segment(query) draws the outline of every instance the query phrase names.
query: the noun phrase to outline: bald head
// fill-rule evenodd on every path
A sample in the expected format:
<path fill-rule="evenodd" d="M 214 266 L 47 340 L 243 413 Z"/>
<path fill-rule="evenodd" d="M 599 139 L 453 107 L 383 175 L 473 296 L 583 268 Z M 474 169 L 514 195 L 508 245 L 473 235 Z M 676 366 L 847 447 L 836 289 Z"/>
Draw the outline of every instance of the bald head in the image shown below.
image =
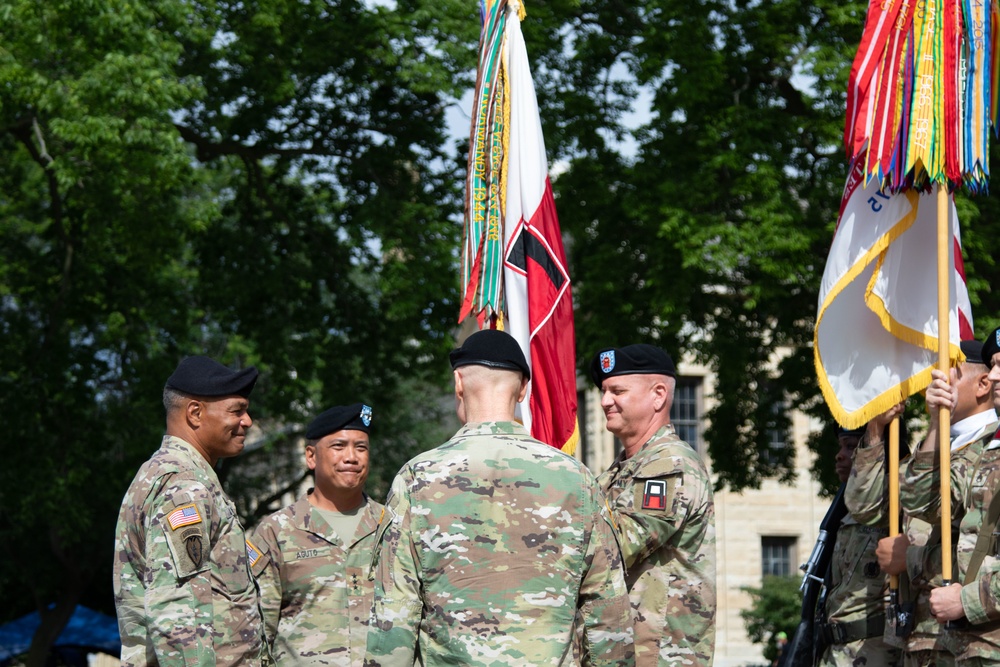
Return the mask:
<path fill-rule="evenodd" d="M 513 421 L 516 405 L 524 398 L 527 387 L 527 380 L 521 372 L 478 365 L 467 365 L 454 369 L 456 407 L 459 418 L 463 423 L 493 421 Z"/>

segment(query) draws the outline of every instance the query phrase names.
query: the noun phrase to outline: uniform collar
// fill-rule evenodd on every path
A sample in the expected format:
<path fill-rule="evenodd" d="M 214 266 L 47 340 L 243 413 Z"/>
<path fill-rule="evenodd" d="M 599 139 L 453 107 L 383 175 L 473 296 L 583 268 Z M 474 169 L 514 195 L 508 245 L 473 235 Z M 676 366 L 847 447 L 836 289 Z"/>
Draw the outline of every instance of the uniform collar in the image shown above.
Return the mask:
<path fill-rule="evenodd" d="M 190 463 L 201 470 L 212 479 L 218 483 L 218 477 L 214 469 L 199 451 L 192 444 L 177 436 L 164 435 L 161 445 L 161 449 L 169 452 L 183 460 Z"/>
<path fill-rule="evenodd" d="M 335 533 L 322 514 L 310 503 L 307 494 L 301 497 L 294 505 L 295 523 L 296 528 L 313 534 L 332 544 L 348 548 L 376 530 L 381 512 L 381 507 L 376 505 L 366 493 L 365 497 L 366 503 L 362 512 L 360 521 L 354 535 L 349 539 L 343 539 L 342 544 L 332 540 L 330 536 Z"/>

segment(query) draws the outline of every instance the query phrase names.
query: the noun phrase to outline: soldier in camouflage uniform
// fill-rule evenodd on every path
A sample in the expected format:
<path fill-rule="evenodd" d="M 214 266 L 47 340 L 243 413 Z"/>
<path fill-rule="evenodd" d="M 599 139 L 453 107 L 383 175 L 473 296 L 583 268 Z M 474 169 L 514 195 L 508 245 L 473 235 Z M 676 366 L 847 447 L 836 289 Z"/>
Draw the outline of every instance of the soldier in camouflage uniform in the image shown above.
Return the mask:
<path fill-rule="evenodd" d="M 956 583 L 931 590 L 929 607 L 932 615 L 939 623 L 955 621 L 959 628 L 944 632 L 939 643 L 946 652 L 954 656 L 956 664 L 971 667 L 997 663 L 1000 659 L 1000 565 L 995 548 L 988 553 L 975 573 L 968 572 L 980 531 L 994 531 L 997 527 L 983 525 L 994 494 L 1000 485 L 1000 441 L 988 429 L 984 436 L 957 452 L 951 459 L 952 516 L 959 524 L 958 538 L 955 543 Z M 901 489 L 901 501 L 908 511 L 929 522 L 938 523 L 940 511 L 938 457 L 934 447 L 938 439 L 938 410 L 943 407 L 957 408 L 958 402 L 957 375 L 953 369 L 950 383 L 939 370 L 934 370 L 932 382 L 926 393 L 931 420 L 926 441 L 905 468 L 905 484 Z M 982 348 L 982 359 L 990 366 L 989 379 L 995 408 L 1000 409 L 1000 328 L 990 334 Z"/>
<path fill-rule="evenodd" d="M 665 665 L 711 666 L 714 652 L 716 603 L 714 506 L 711 480 L 699 455 L 675 434 L 669 415 L 674 392 L 676 372 L 671 357 L 655 346 L 639 344 L 598 352 L 591 365 L 591 377 L 600 390 L 608 429 L 622 442 L 623 452 L 599 480 L 613 508 L 627 573 L 627 582 L 635 615 L 636 664 L 640 666 Z"/>
<path fill-rule="evenodd" d="M 903 530 L 901 534 L 881 540 L 876 551 L 880 566 L 886 573 L 901 575 L 900 603 L 913 603 L 913 630 L 903 639 L 902 667 L 930 667 L 953 664 L 953 657 L 942 644 L 941 625 L 931 616 L 929 604 L 930 590 L 942 585 L 939 528 L 915 517 L 903 507 Z M 955 387 L 959 399 L 952 414 L 951 443 L 953 455 L 983 436 L 996 430 L 997 418 L 992 399 L 992 383 L 987 379 L 988 369 L 981 359 L 981 344 L 974 341 L 963 341 L 960 346 L 968 359 L 959 367 Z M 884 448 L 876 443 L 863 443 L 855 452 L 851 483 L 854 490 L 852 512 L 859 521 L 868 524 L 881 521 L 887 506 L 885 502 L 886 470 Z M 887 627 L 887 635 L 893 628 Z"/>
<path fill-rule="evenodd" d="M 825 667 L 851 667 L 855 665 L 897 665 L 900 658 L 900 651 L 892 631 L 893 643 L 886 641 L 886 610 L 888 591 L 888 578 L 880 568 L 876 554 L 878 542 L 888 535 L 888 518 L 884 510 L 869 515 L 864 512 L 869 502 L 882 509 L 887 501 L 887 487 L 884 474 L 876 480 L 871 476 L 859 476 L 854 469 L 855 457 L 865 457 L 872 450 L 884 451 L 883 439 L 885 428 L 903 409 L 900 403 L 862 428 L 853 430 L 841 429 L 838 435 L 839 447 L 836 457 L 836 469 L 841 482 L 848 483 L 844 498 L 848 511 L 838 529 L 827 581 L 820 635 L 824 650 L 819 663 Z M 861 439 L 866 442 L 859 448 Z"/>
<path fill-rule="evenodd" d="M 515 405 L 525 396 L 530 370 L 516 341 L 503 331 L 477 331 L 451 354 L 458 417 L 466 425 L 447 443 L 404 464 L 392 485 L 373 563 L 376 590 L 366 666 L 471 665 L 486 667 L 586 665 L 631 665 L 633 657 L 631 617 L 621 560 L 604 498 L 590 472 L 573 457 L 531 438 L 522 425 L 513 421 Z M 575 623 L 582 623 L 582 655 L 574 656 Z"/>
<path fill-rule="evenodd" d="M 261 665 L 263 654 L 263 628 L 256 589 L 248 561 L 249 547 L 233 503 L 224 493 L 213 467 L 218 459 L 239 454 L 252 421 L 246 409 L 258 372 L 251 367 L 237 373 L 206 357 L 184 358 L 165 385 L 164 402 L 167 412 L 167 430 L 160 449 L 138 471 L 123 500 L 116 530 L 114 570 L 114 590 L 121 640 L 123 665 Z"/>
<path fill-rule="evenodd" d="M 306 429 L 306 464 L 315 474 L 315 487 L 294 504 L 265 518 L 255 531 L 254 543 L 263 553 L 253 570 L 258 579 L 268 641 L 277 664 L 361 666 L 365 655 L 367 629 L 373 597 L 373 585 L 367 577 L 376 530 L 383 506 L 364 495 L 364 487 L 369 471 L 369 438 L 372 415 L 371 407 L 358 403 L 348 406 L 338 406 L 322 412 Z"/>

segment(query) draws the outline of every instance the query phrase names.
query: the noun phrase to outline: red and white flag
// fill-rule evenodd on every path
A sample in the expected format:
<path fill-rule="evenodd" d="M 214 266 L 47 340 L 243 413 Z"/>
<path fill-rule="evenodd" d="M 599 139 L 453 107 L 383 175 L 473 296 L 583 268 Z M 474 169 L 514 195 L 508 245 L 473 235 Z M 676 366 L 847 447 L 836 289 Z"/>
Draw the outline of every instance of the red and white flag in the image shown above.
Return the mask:
<path fill-rule="evenodd" d="M 536 95 L 515 2 L 510 4 L 506 29 L 505 58 L 509 83 L 510 114 L 507 170 L 507 191 L 504 226 L 504 288 L 507 310 L 504 328 L 518 340 L 531 367 L 532 379 L 520 416 L 535 438 L 570 452 L 574 450 L 578 438 L 574 327 L 570 279 L 552 192 Z"/>
<path fill-rule="evenodd" d="M 879 192 L 876 178 L 866 188 L 863 164 L 858 159 L 847 180 L 838 223 L 821 284 L 814 341 L 815 364 L 822 391 L 836 421 L 848 428 L 858 427 L 928 385 L 938 356 L 936 192 L 922 195 L 913 191 L 890 195 Z M 964 359 L 959 346 L 960 340 L 974 339 L 972 312 L 964 275 L 958 221 L 953 199 L 949 200 L 948 222 L 952 235 L 950 284 L 949 355 L 953 363 Z"/>

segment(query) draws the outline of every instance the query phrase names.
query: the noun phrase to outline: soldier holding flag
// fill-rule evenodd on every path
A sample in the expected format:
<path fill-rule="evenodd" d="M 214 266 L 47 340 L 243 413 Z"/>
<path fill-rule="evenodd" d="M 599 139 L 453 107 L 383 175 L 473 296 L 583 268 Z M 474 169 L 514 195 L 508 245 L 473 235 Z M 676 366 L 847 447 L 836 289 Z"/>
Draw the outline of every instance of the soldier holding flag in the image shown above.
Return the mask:
<path fill-rule="evenodd" d="M 1000 563 L 997 557 L 996 533 L 1000 519 L 1000 493 L 1000 443 L 994 428 L 988 428 L 973 442 L 959 451 L 951 460 L 951 503 L 953 520 L 960 523 L 955 550 L 957 573 L 953 584 L 931 590 L 929 604 L 931 613 L 938 623 L 954 622 L 955 628 L 943 633 L 939 644 L 958 664 L 972 666 L 995 664 L 1000 655 Z M 940 512 L 940 498 L 935 494 L 939 476 L 934 445 L 939 425 L 934 416 L 938 408 L 953 409 L 960 400 L 956 379 L 949 383 L 941 371 L 935 371 L 933 381 L 927 391 L 927 402 L 932 416 L 927 438 L 905 469 L 905 484 L 901 486 L 901 501 L 907 510 L 928 521 L 936 521 Z M 988 376 L 995 408 L 1000 409 L 1000 328 L 988 335 L 981 351 L 981 358 L 990 368 Z M 951 579 L 953 574 L 945 571 L 944 578 Z"/>

